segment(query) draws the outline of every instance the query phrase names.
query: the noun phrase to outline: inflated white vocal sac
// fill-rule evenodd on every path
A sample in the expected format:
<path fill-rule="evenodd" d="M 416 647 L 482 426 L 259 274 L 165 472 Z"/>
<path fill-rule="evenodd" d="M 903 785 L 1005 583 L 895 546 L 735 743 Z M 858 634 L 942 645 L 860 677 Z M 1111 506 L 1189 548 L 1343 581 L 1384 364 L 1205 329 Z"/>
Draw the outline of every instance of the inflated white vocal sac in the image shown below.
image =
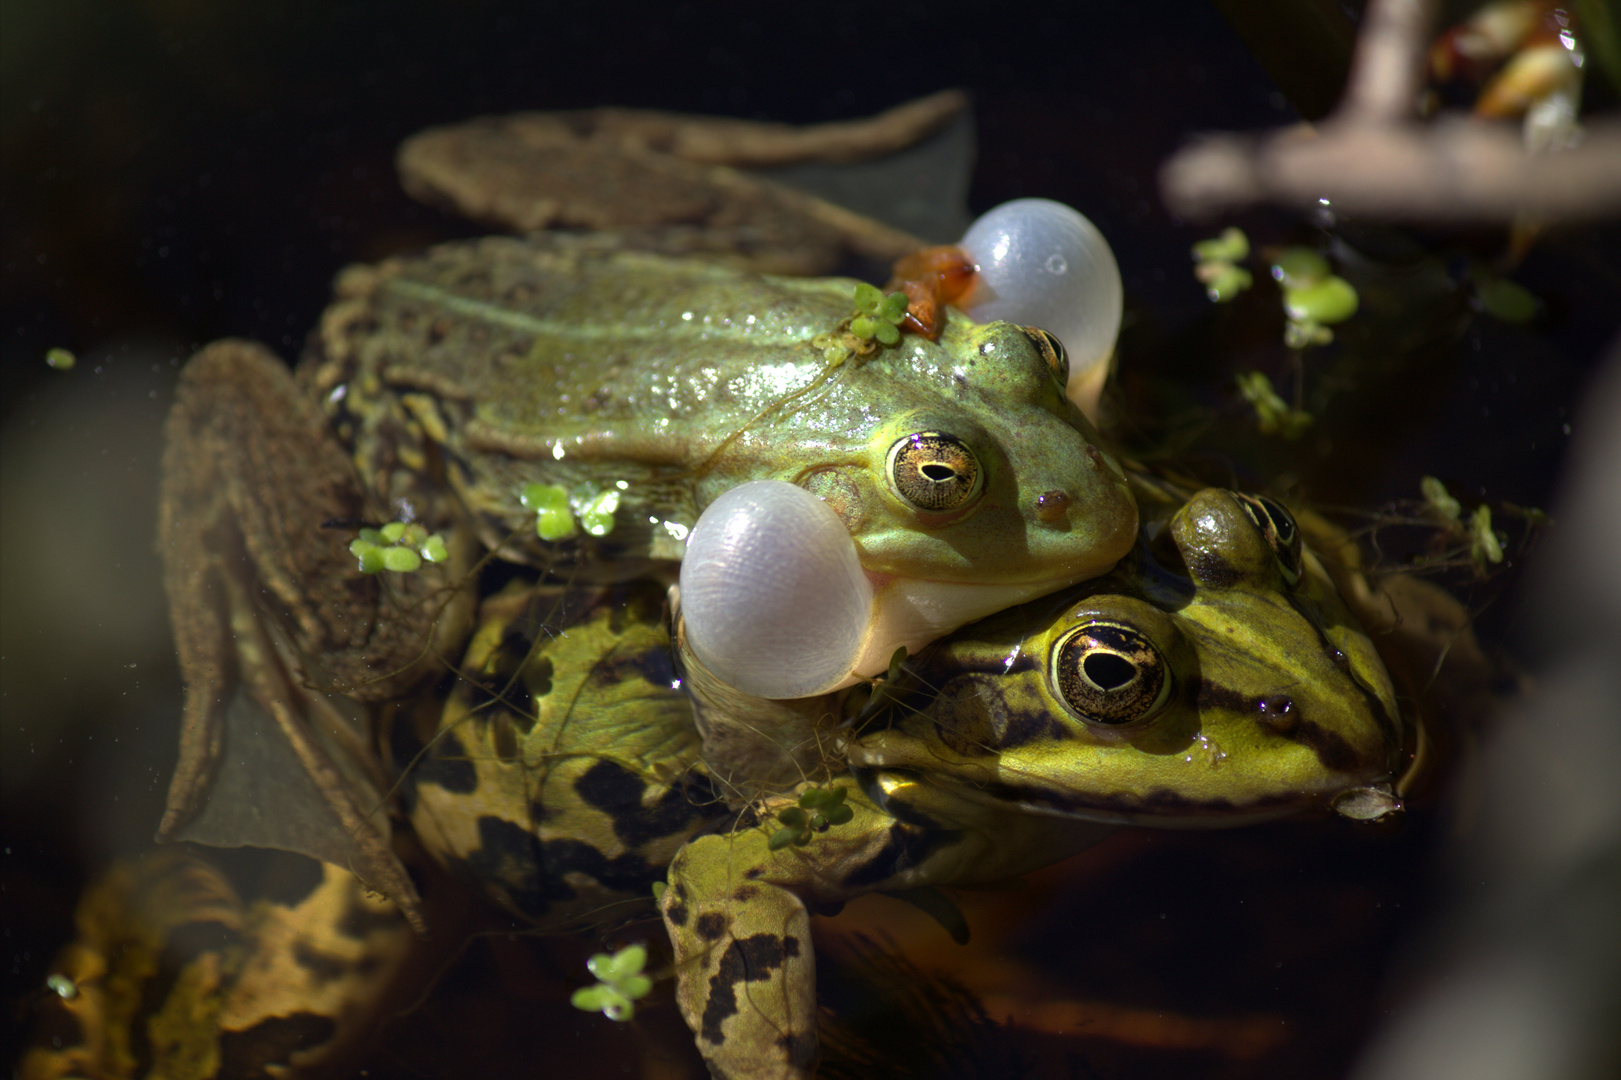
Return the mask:
<path fill-rule="evenodd" d="M 1091 416 L 1121 324 L 1123 291 L 1118 265 L 1103 234 L 1078 211 L 1052 200 L 1029 198 L 1011 201 L 991 209 L 970 226 L 959 245 L 978 266 L 978 282 L 965 310 L 978 322 L 1004 320 L 1047 330 L 1059 339 L 1069 356 L 1068 394 Z"/>
<path fill-rule="evenodd" d="M 872 588 L 860 565 L 856 547 L 844 523 L 819 497 L 784 480 L 749 481 L 724 493 L 703 511 L 690 536 L 680 570 L 680 607 L 689 648 L 717 678 L 745 693 L 768 698 L 806 697 L 829 691 L 848 678 L 862 647 L 874 607 Z"/>

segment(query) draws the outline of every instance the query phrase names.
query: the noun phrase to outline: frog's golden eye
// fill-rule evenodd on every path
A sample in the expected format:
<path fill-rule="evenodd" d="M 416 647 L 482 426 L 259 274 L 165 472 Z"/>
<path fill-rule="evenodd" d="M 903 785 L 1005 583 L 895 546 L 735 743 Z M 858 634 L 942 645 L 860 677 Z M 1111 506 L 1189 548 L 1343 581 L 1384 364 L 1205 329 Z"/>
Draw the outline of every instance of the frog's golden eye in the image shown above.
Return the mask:
<path fill-rule="evenodd" d="M 1279 503 L 1264 495 L 1250 495 L 1234 492 L 1235 499 L 1272 549 L 1286 583 L 1291 587 L 1298 582 L 1302 571 L 1302 543 L 1297 524 L 1291 513 Z"/>
<path fill-rule="evenodd" d="M 1061 385 L 1067 384 L 1070 371 L 1070 363 L 1068 355 L 1062 344 L 1057 337 L 1045 330 L 1035 327 L 1021 327 L 1023 331 L 1033 344 Z"/>
<path fill-rule="evenodd" d="M 913 507 L 928 512 L 946 512 L 959 509 L 978 496 L 982 487 L 982 470 L 975 453 L 961 440 L 946 433 L 927 431 L 910 434 L 896 441 L 888 451 L 886 470 L 895 491 Z"/>
<path fill-rule="evenodd" d="M 1112 725 L 1128 724 L 1155 713 L 1170 697 L 1171 678 L 1161 651 L 1138 630 L 1117 622 L 1093 621 L 1073 629 L 1057 642 L 1052 654 L 1051 680 L 1067 705 L 1084 721 Z"/>

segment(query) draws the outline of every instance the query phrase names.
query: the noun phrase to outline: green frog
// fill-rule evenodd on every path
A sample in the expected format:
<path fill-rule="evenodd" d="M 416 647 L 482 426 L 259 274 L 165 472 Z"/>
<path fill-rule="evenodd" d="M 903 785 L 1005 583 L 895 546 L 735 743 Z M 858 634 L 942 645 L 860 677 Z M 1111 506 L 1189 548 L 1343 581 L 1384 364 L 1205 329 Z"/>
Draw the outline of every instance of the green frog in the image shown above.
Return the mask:
<path fill-rule="evenodd" d="M 460 649 L 470 622 L 476 571 L 493 557 L 583 582 L 671 571 L 706 504 L 749 480 L 781 480 L 817 495 L 844 526 L 873 596 L 858 658 L 834 671 L 829 686 L 881 671 L 897 646 L 914 650 L 969 620 L 1107 571 L 1133 544 L 1137 513 L 1123 472 L 1064 393 L 1063 351 L 1049 335 L 1010 324 L 951 319 L 938 343 L 910 335 L 894 346 L 872 346 L 849 334 L 854 281 L 770 277 L 714 264 L 546 241 L 490 238 L 347 273 L 296 377 L 262 347 L 235 341 L 209 346 L 186 367 L 168 427 L 160 543 L 187 695 L 186 732 L 161 836 L 281 847 L 356 866 L 373 883 L 412 906 L 410 882 L 388 850 L 373 776 L 356 799 L 354 753 L 314 730 L 308 719 L 342 709 L 311 689 L 366 703 L 402 698 Z M 322 820 L 292 835 L 276 822 L 225 820 L 209 805 L 231 725 L 274 729 L 319 790 Z M 359 526 L 404 519 L 447 538 L 440 565 L 383 579 L 363 573 L 347 549 Z M 592 493 L 592 527 L 543 539 L 525 495 L 534 489 Z"/>
<path fill-rule="evenodd" d="M 550 931 L 621 921 L 663 881 L 659 907 L 674 950 L 677 1000 L 712 1071 L 730 1077 L 811 1076 L 817 1045 L 809 915 L 873 890 L 915 897 L 937 885 L 988 882 L 1015 876 L 1085 848 L 1122 823 L 1177 827 L 1239 824 L 1317 807 L 1368 818 L 1396 808 L 1388 787 L 1403 736 L 1393 690 L 1377 655 L 1288 512 L 1274 501 L 1207 488 L 1178 505 L 1155 507 L 1134 551 L 1113 573 L 966 626 L 898 665 L 889 677 L 800 705 L 801 727 L 768 731 L 791 759 L 805 739 L 818 748 L 795 779 L 745 791 L 707 759 L 732 725 L 758 725 L 749 703 L 713 693 L 690 655 L 677 653 L 656 578 L 568 588 L 517 579 L 484 601 L 455 686 L 444 700 L 423 696 L 386 709 L 387 752 L 401 774 L 399 801 L 416 837 L 435 859 L 512 914 Z M 246 979 L 254 966 L 296 983 L 308 975 L 285 954 L 285 938 L 264 933 L 214 983 L 227 1003 L 258 998 Z M 209 1021 L 169 1038 L 199 1055 Z M 348 899 L 330 906 L 334 918 L 359 926 Z M 318 1061 L 324 1044 L 302 1044 L 299 1061 Z M 370 1015 L 361 1002 L 347 1002 L 334 1016 Z M 337 1022 L 321 1029 L 333 1042 L 355 1025 Z M 358 994 L 378 991 L 357 976 L 346 983 Z"/>
<path fill-rule="evenodd" d="M 908 892 L 943 884 L 983 884 L 1016 876 L 1081 850 L 1119 824 L 1189 827 L 1242 824 L 1317 806 L 1362 819 L 1381 817 L 1400 806 L 1390 789 L 1404 735 L 1393 688 L 1378 654 L 1286 509 L 1273 500 L 1208 489 L 1192 495 L 1116 573 L 975 623 L 911 660 L 876 712 L 866 706 L 846 729 L 840 752 L 850 771 L 834 781 L 852 818 L 805 827 L 785 845 L 779 822 L 795 825 L 824 800 L 825 783 L 807 783 L 755 800 L 751 827 L 700 837 L 676 854 L 660 904 L 676 955 L 678 1002 L 715 1076 L 805 1077 L 814 1068 L 816 1010 L 809 916 L 870 891 Z"/>

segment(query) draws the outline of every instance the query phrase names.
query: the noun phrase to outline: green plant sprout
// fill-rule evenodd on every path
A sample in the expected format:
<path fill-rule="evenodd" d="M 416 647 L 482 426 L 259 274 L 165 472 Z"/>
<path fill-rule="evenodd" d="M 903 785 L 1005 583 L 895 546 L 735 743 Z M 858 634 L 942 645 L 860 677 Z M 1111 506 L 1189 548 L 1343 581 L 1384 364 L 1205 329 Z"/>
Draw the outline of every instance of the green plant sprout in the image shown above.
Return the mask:
<path fill-rule="evenodd" d="M 614 488 L 604 489 L 590 483 L 580 485 L 571 491 L 560 485 L 533 483 L 525 485 L 520 492 L 520 502 L 523 507 L 536 513 L 536 532 L 540 539 L 550 542 L 571 538 L 582 528 L 589 536 L 607 536 L 614 528 L 614 516 L 619 506 L 622 492 L 628 485 L 620 480 Z"/>
<path fill-rule="evenodd" d="M 1349 282 L 1333 273 L 1329 264 L 1318 252 L 1299 246 L 1281 249 L 1271 258 L 1270 272 L 1281 288 L 1286 317 L 1285 344 L 1294 350 L 1329 344 L 1334 339 L 1330 326 L 1348 320 L 1359 307 L 1359 295 Z M 1253 284 L 1252 273 L 1240 265 L 1251 253 L 1249 240 L 1241 230 L 1230 226 L 1218 236 L 1194 244 L 1195 276 L 1206 288 L 1207 294 L 1214 303 L 1228 303 Z"/>
<path fill-rule="evenodd" d="M 1426 509 L 1451 536 L 1469 540 L 1470 558 L 1478 570 L 1484 572 L 1486 564 L 1502 563 L 1504 556 L 1501 538 L 1492 527 L 1492 516 L 1490 507 L 1484 504 L 1477 507 L 1464 522 L 1460 502 L 1449 493 L 1441 481 L 1432 476 L 1424 476 L 1421 481 L 1420 487 Z"/>
<path fill-rule="evenodd" d="M 1467 531 L 1471 546 L 1470 557 L 1475 564 L 1483 569 L 1485 563 L 1497 564 L 1503 561 L 1504 555 L 1500 538 L 1492 527 L 1490 507 L 1482 503 L 1471 515 Z"/>
<path fill-rule="evenodd" d="M 1254 283 L 1251 272 L 1237 264 L 1247 258 L 1250 252 L 1249 240 L 1243 231 L 1235 227 L 1228 227 L 1217 237 L 1201 241 L 1193 245 L 1192 252 L 1196 261 L 1195 278 L 1205 285 L 1209 299 L 1216 303 L 1230 302 Z"/>
<path fill-rule="evenodd" d="M 841 786 L 830 788 L 810 788 L 802 793 L 796 806 L 789 807 L 779 812 L 777 817 L 784 827 L 773 834 L 768 841 L 768 849 L 774 852 L 790 845 L 801 846 L 808 844 L 813 834 L 829 827 L 846 823 L 853 818 L 853 810 L 844 802 L 849 789 Z"/>
<path fill-rule="evenodd" d="M 1255 409 L 1259 430 L 1264 434 L 1279 433 L 1283 438 L 1291 440 L 1298 438 L 1313 422 L 1312 414 L 1289 405 L 1277 392 L 1269 378 L 1261 371 L 1248 371 L 1236 375 L 1240 393 Z"/>
<path fill-rule="evenodd" d="M 601 1011 L 608 1019 L 620 1022 L 629 1021 L 634 1015 L 634 1001 L 648 995 L 652 985 L 651 978 L 642 973 L 648 956 L 645 946 L 634 943 L 613 954 L 599 953 L 592 956 L 587 963 L 588 971 L 599 980 L 596 984 L 576 990 L 570 999 L 573 1006 L 587 1012 Z"/>
<path fill-rule="evenodd" d="M 1327 261 L 1317 252 L 1300 246 L 1282 249 L 1272 260 L 1271 273 L 1282 289 L 1284 309 L 1288 319 L 1285 329 L 1285 342 L 1290 348 L 1301 349 L 1331 343 L 1334 333 L 1329 327 L 1349 319 L 1358 309 L 1359 297 L 1354 287 L 1346 280 L 1333 274 Z"/>
<path fill-rule="evenodd" d="M 878 288 L 866 283 L 855 285 L 854 294 L 856 313 L 850 324 L 851 333 L 865 341 L 876 339 L 883 345 L 896 345 L 900 339 L 899 324 L 904 322 L 909 301 L 903 292 L 894 292 L 885 297 Z"/>
<path fill-rule="evenodd" d="M 1424 476 L 1421 480 L 1420 488 L 1426 508 L 1445 525 L 1458 523 L 1461 512 L 1461 505 L 1455 497 L 1451 496 L 1441 481 L 1433 476 Z"/>
<path fill-rule="evenodd" d="M 436 563 L 445 561 L 448 554 L 442 534 L 430 534 L 420 525 L 414 523 L 392 522 L 378 529 L 362 528 L 357 539 L 350 544 L 350 552 L 359 559 L 359 569 L 365 574 L 374 574 L 384 570 L 399 573 L 410 573 L 420 568 L 424 560 Z"/>
<path fill-rule="evenodd" d="M 870 689 L 868 697 L 856 712 L 855 721 L 859 723 L 877 714 L 894 695 L 896 686 L 903 673 L 905 661 L 908 657 L 908 649 L 904 645 L 897 648 L 890 658 L 886 674 L 874 678 L 869 682 Z"/>
<path fill-rule="evenodd" d="M 1472 261 L 1469 265 L 1468 277 L 1472 288 L 1474 305 L 1485 314 L 1505 323 L 1523 325 L 1532 322 L 1538 313 L 1540 305 L 1536 297 L 1522 286 L 1498 274 L 1480 261 Z"/>

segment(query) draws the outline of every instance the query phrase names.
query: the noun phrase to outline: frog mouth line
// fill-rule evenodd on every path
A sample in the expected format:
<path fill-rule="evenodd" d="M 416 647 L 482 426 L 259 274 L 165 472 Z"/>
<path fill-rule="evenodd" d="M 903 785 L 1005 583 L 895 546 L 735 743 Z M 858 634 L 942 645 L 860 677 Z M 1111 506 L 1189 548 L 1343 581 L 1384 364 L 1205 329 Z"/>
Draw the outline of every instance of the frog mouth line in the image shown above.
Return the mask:
<path fill-rule="evenodd" d="M 1084 578 L 1073 575 L 1032 583 L 997 584 L 944 582 L 906 578 L 889 578 L 868 572 L 868 579 L 873 582 L 874 601 L 867 635 L 850 676 L 840 688 L 886 671 L 896 647 L 904 645 L 911 656 L 934 640 L 962 626 L 1008 608 L 1051 593 Z"/>
<path fill-rule="evenodd" d="M 992 781 L 982 784 L 968 785 L 942 784 L 970 800 L 997 806 L 1017 805 L 1023 813 L 1113 824 L 1174 828 L 1227 828 L 1271 820 L 1309 809 L 1296 792 L 1282 793 L 1239 802 L 1224 799 L 1198 800 L 1168 788 L 1152 789 L 1141 795 L 1117 796 L 1084 795 L 1039 786 Z M 1330 795 L 1322 793 L 1322 805 L 1327 807 Z"/>

